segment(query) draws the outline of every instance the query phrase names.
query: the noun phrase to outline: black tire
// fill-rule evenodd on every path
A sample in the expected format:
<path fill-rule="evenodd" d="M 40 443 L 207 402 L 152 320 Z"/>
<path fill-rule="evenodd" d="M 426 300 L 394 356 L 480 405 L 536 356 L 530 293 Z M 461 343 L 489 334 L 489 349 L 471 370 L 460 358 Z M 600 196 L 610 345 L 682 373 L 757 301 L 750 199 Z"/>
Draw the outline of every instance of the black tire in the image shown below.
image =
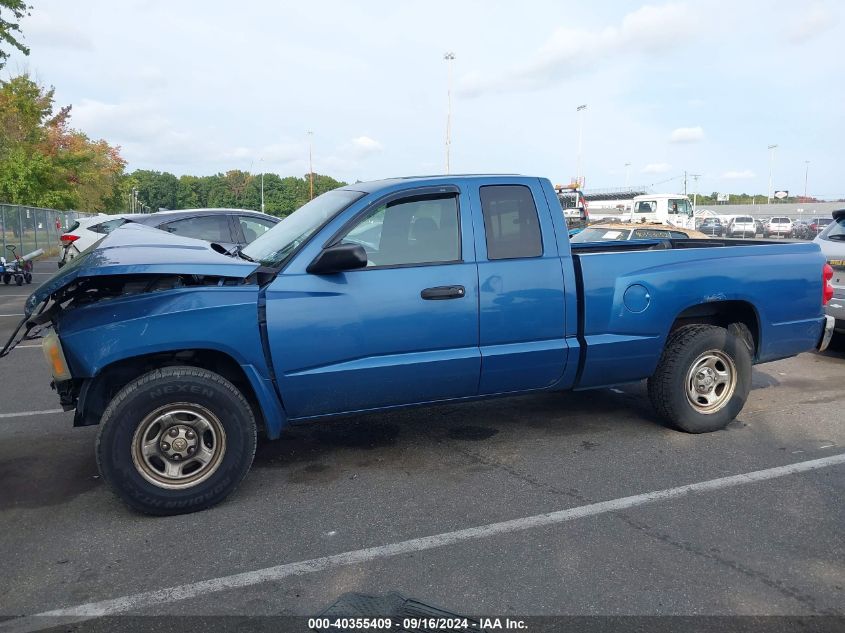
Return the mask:
<path fill-rule="evenodd" d="M 655 373 L 648 380 L 649 397 L 656 413 L 676 428 L 689 433 L 704 433 L 722 429 L 736 417 L 744 406 L 750 390 L 751 382 L 752 354 L 751 347 L 743 331 L 737 328 L 726 329 L 711 325 L 688 325 L 675 330 L 668 339 Z M 733 391 L 726 392 L 721 407 L 710 412 L 701 412 L 701 404 L 694 406 L 688 393 L 688 378 L 696 362 L 705 355 L 714 351 L 731 361 L 734 366 L 727 371 L 733 375 Z"/>
<path fill-rule="evenodd" d="M 256 448 L 256 423 L 251 407 L 239 390 L 222 376 L 199 367 L 167 367 L 150 372 L 127 384 L 112 400 L 104 412 L 96 444 L 97 463 L 102 477 L 128 506 L 140 512 L 155 515 L 175 515 L 206 509 L 222 501 L 238 486 L 250 468 Z M 209 414 L 222 429 L 222 446 L 207 477 L 182 488 L 173 489 L 151 482 L 134 450 L 137 445 L 140 426 L 160 411 L 173 407 L 194 407 Z M 164 429 L 171 427 L 161 425 L 161 442 L 166 440 Z M 191 460 L 186 456 L 184 470 Z M 161 462 L 165 462 L 161 457 L 153 456 Z"/>
<path fill-rule="evenodd" d="M 3 277 L 3 283 L 7 285 L 10 283 L 11 277 L 10 275 L 6 274 L 4 274 Z"/>
<path fill-rule="evenodd" d="M 31 284 L 33 278 L 31 273 L 28 272 L 24 274 L 24 279 L 27 284 Z"/>
<path fill-rule="evenodd" d="M 17 286 L 22 286 L 23 284 L 23 276 L 21 275 L 16 275 L 15 278 L 15 282 Z"/>

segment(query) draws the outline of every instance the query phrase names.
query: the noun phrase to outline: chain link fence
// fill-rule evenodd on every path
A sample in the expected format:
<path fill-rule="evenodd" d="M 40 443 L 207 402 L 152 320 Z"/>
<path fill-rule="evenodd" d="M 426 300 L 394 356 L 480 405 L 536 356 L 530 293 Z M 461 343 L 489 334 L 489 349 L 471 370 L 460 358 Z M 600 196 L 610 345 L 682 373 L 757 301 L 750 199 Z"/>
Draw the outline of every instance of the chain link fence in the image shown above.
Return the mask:
<path fill-rule="evenodd" d="M 20 256 L 42 248 L 46 256 L 57 255 L 60 248 L 59 236 L 69 228 L 77 218 L 91 216 L 96 214 L 73 211 L 63 211 L 19 205 L 0 204 L 0 234 L 2 234 L 2 254 L 6 254 L 8 245 L 14 245 Z"/>

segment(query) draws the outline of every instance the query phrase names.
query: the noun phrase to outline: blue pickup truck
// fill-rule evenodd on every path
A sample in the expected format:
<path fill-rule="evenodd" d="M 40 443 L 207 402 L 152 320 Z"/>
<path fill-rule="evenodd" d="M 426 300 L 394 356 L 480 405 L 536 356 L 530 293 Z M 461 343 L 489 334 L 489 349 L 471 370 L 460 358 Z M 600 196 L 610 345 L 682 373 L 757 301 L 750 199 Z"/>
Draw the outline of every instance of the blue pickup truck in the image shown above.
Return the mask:
<path fill-rule="evenodd" d="M 143 512 L 162 515 L 195 511 L 219 503 L 239 484 L 251 466 L 258 433 L 276 439 L 288 424 L 360 412 L 550 390 L 592 389 L 645 379 L 656 414 L 680 430 L 697 433 L 722 429 L 740 412 L 750 391 L 752 365 L 826 347 L 833 326 L 822 307 L 830 276 L 817 244 L 693 239 L 570 244 L 560 201 L 547 179 L 494 175 L 402 178 L 346 186 L 315 198 L 241 251 L 126 223 L 45 282 L 27 301 L 24 321 L 5 347 L 6 354 L 24 334 L 41 338 L 59 398 L 78 426 L 101 424 L 95 451 L 102 476 L 129 506 Z"/>

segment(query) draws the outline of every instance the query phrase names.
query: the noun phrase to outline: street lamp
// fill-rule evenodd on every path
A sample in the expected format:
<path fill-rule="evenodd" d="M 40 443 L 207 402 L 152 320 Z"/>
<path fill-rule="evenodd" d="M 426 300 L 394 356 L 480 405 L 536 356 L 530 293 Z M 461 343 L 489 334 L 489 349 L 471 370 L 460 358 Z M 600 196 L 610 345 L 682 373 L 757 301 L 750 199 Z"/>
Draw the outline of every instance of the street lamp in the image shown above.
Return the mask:
<path fill-rule="evenodd" d="M 625 188 L 627 189 L 629 185 L 629 169 L 631 165 L 631 163 L 626 161 L 625 166 Z"/>
<path fill-rule="evenodd" d="M 313 131 L 309 130 L 306 132 L 309 137 L 309 200 L 313 199 L 314 193 L 314 185 L 313 158 Z"/>
<path fill-rule="evenodd" d="M 693 205 L 693 216 L 697 207 L 698 180 L 701 174 L 689 174 L 694 180 L 695 185 Z"/>
<path fill-rule="evenodd" d="M 810 161 L 805 159 L 805 168 L 804 191 L 804 202 L 807 202 L 808 190 L 807 186 L 808 180 L 808 173 Z"/>
<path fill-rule="evenodd" d="M 581 105 L 577 106 L 576 110 L 578 118 L 578 141 L 577 164 L 577 168 L 576 179 L 579 185 L 583 186 L 583 179 L 581 171 L 582 167 L 582 134 L 583 112 L 587 107 L 586 103 Z"/>
<path fill-rule="evenodd" d="M 259 160 L 259 165 L 261 169 L 261 182 L 260 186 L 261 190 L 261 205 L 260 209 L 263 214 L 265 211 L 264 183 L 264 172 L 262 162 L 263 164 L 263 156 Z"/>
<path fill-rule="evenodd" d="M 446 166 L 446 174 L 450 174 L 450 159 L 451 137 L 451 96 L 452 74 L 452 63 L 455 58 L 454 52 L 446 52 L 443 57 L 447 64 L 447 110 L 446 133 L 445 144 Z"/>
<path fill-rule="evenodd" d="M 767 147 L 770 152 L 770 159 L 769 182 L 767 204 L 771 204 L 772 196 L 773 192 L 772 187 L 772 183 L 773 167 L 775 156 L 775 151 L 779 145 L 776 144 L 772 144 Z"/>

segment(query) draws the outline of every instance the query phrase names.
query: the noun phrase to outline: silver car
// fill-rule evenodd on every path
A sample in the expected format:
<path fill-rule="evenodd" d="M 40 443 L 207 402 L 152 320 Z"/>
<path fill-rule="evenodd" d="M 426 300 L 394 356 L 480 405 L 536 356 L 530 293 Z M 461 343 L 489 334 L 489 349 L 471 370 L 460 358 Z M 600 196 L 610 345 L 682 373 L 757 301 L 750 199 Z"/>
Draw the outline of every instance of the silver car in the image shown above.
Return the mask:
<path fill-rule="evenodd" d="M 835 331 L 838 337 L 845 337 L 845 208 L 833 212 L 833 221 L 814 240 L 820 247 L 828 262 L 833 268 L 833 277 L 831 281 L 835 294 L 826 307 L 826 314 L 834 317 L 836 321 L 835 326 Z"/>

